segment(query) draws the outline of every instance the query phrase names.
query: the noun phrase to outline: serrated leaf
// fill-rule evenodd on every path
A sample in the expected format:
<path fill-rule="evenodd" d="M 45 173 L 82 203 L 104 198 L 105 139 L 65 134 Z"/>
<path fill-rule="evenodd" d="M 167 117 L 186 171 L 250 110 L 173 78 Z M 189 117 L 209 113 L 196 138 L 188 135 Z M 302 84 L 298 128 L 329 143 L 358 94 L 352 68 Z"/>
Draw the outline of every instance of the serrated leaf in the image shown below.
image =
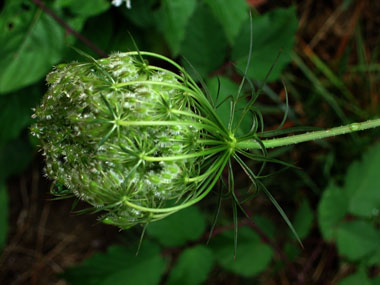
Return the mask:
<path fill-rule="evenodd" d="M 253 18 L 253 46 L 251 63 L 247 75 L 252 78 L 259 80 L 264 80 L 273 65 L 273 69 L 268 77 L 268 81 L 273 81 L 279 78 L 283 69 L 291 60 L 291 54 L 295 41 L 295 35 L 297 30 L 298 24 L 295 7 L 291 7 L 286 9 L 279 9 L 273 10 L 267 13 Z M 232 53 L 232 59 L 236 62 L 239 69 L 244 70 L 247 63 L 251 28 L 248 20 L 243 27 L 236 40 Z"/>
<path fill-rule="evenodd" d="M 185 37 L 185 31 L 190 18 L 194 11 L 196 6 L 196 0 L 163 0 L 159 11 L 157 15 L 157 22 L 159 30 L 162 32 L 166 40 L 169 45 L 174 56 L 178 55 L 180 48 L 181 44 Z"/>
<path fill-rule="evenodd" d="M 323 193 L 320 201 L 318 207 L 318 221 L 319 225 L 322 235 L 325 240 L 331 240 L 335 238 L 336 234 L 337 227 L 348 211 L 348 198 L 345 191 L 334 184 L 330 184 L 327 188 Z"/>
<path fill-rule="evenodd" d="M 226 56 L 227 48 L 227 41 L 221 26 L 209 10 L 207 6 L 199 4 L 189 21 L 192 24 L 187 26 L 185 37 L 180 49 L 180 54 L 186 58 L 202 77 L 204 77 L 222 65 Z M 188 66 L 187 61 L 182 61 L 183 65 Z M 191 72 L 192 68 L 186 68 Z"/>
<path fill-rule="evenodd" d="M 36 106 L 42 94 L 41 86 L 31 86 L 33 87 L 26 88 L 14 93 L 8 94 L 0 97 L 0 120 L 1 124 L 0 133 L 0 145 L 4 145 L 7 141 L 15 139 L 18 137 L 22 129 L 29 125 L 32 120 L 31 117 L 32 113 L 32 107 Z"/>
<path fill-rule="evenodd" d="M 202 214 L 197 207 L 193 206 L 177 212 L 162 220 L 149 224 L 147 228 L 147 232 L 150 236 L 155 238 L 163 245 L 169 247 L 176 247 L 184 245 L 186 242 L 196 240 L 201 237 L 205 230 L 206 226 L 205 220 Z"/>
<path fill-rule="evenodd" d="M 345 256 L 349 259 L 355 261 L 373 254 L 374 250 L 378 247 L 380 238 L 380 231 L 375 229 L 369 222 L 363 221 L 349 221 L 341 224 L 337 231 L 337 246 L 339 254 Z"/>
<path fill-rule="evenodd" d="M 228 0 L 206 0 L 205 2 L 208 4 L 211 10 L 214 15 L 218 20 L 223 27 L 226 34 L 228 40 L 231 45 L 233 44 L 235 39 L 238 34 L 243 23 L 245 22 L 249 15 L 248 12 L 248 6 L 246 0 L 236 0 L 232 1 Z"/>
<path fill-rule="evenodd" d="M 229 78 L 222 76 L 218 77 L 213 77 L 206 81 L 206 84 L 211 96 L 218 107 L 216 111 L 223 123 L 228 129 L 228 124 L 230 117 L 230 110 L 231 98 L 236 99 L 239 87 L 238 84 L 232 81 Z M 248 133 L 251 127 L 252 121 L 251 113 L 247 113 L 235 135 L 239 136 Z M 235 113 L 234 122 L 236 124 L 240 117 L 242 113 L 243 107 L 249 102 L 245 99 L 241 99 L 237 104 Z M 218 93 L 218 88 L 219 90 L 219 96 Z M 220 86 L 218 87 L 219 82 Z"/>
<path fill-rule="evenodd" d="M 233 231 L 228 231 L 214 238 L 210 242 L 210 246 L 212 247 L 217 263 L 225 269 L 232 272 L 245 277 L 251 277 L 256 275 L 261 272 L 267 267 L 271 260 L 273 255 L 272 249 L 261 241 L 259 236 L 249 228 L 245 227 L 239 228 L 238 237 L 238 241 L 236 257 L 234 261 L 234 237 Z"/>
<path fill-rule="evenodd" d="M 369 217 L 378 216 L 380 209 L 380 181 L 379 177 L 380 161 L 380 144 L 377 145 L 365 153 L 361 161 L 357 161 L 351 164 L 346 175 L 344 188 L 345 188 L 350 199 L 349 204 L 349 212 L 354 215 L 365 217 Z"/>
<path fill-rule="evenodd" d="M 365 285 L 370 285 L 372 284 L 371 281 L 364 270 L 359 270 L 359 271 L 344 278 L 337 284 L 342 285 L 358 285 L 356 284 Z"/>
<path fill-rule="evenodd" d="M 55 64 L 60 60 L 65 47 L 64 35 L 64 31 L 57 22 L 43 12 L 34 5 L 28 1 L 15 0 L 17 1 L 8 1 L 2 12 L 0 19 L 0 67 L 1 71 L 0 76 L 0 93 L 6 93 L 15 90 L 33 83 L 41 79 L 51 68 Z"/>
<path fill-rule="evenodd" d="M 166 265 L 166 261 L 161 257 L 159 247 L 155 244 L 145 239 L 143 243 L 138 256 L 136 256 L 136 247 L 110 246 L 105 253 L 96 253 L 90 258 L 84 261 L 82 265 L 68 269 L 63 273 L 63 278 L 73 285 L 78 284 L 89 284 L 93 285 L 102 284 L 138 284 L 144 285 L 159 284 L 162 275 Z"/>
<path fill-rule="evenodd" d="M 301 204 L 296 213 L 293 224 L 298 234 L 301 239 L 305 238 L 309 233 L 312 227 L 312 225 L 314 217 L 313 212 L 307 199 L 304 199 Z"/>
<path fill-rule="evenodd" d="M 213 267 L 214 261 L 212 252 L 209 248 L 202 245 L 199 245 L 194 247 L 184 250 L 179 257 L 177 262 L 174 267 L 171 271 L 168 278 L 167 285 L 173 285 L 177 284 L 190 285 L 200 284 L 207 280 L 208 275 Z"/>
<path fill-rule="evenodd" d="M 8 231 L 8 197 L 6 185 L 5 185 L 4 181 L 0 180 L 0 253 L 6 242 Z"/>

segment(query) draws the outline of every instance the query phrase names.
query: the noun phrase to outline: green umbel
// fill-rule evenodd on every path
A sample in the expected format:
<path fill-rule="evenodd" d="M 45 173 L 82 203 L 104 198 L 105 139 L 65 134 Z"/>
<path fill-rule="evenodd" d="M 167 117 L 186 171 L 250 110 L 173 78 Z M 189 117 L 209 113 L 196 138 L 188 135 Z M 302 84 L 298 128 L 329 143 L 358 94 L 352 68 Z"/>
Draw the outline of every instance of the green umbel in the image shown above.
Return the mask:
<path fill-rule="evenodd" d="M 154 214 L 155 210 L 187 203 L 200 194 L 196 191 L 209 175 L 204 175 L 203 164 L 206 154 L 211 162 L 218 158 L 212 158 L 214 154 L 226 148 L 215 146 L 205 148 L 213 138 L 220 136 L 218 128 L 203 118 L 202 98 L 197 98 L 199 90 L 187 78 L 157 67 L 150 66 L 138 57 L 125 53 L 117 53 L 108 58 L 86 63 L 73 63 L 59 66 L 46 77 L 50 88 L 35 112 L 36 123 L 32 128 L 32 133 L 39 138 L 46 161 L 46 174 L 59 185 L 64 185 L 67 189 L 63 194 L 72 194 L 94 206 L 93 210 L 103 211 L 102 221 L 123 228 L 128 228 L 138 223 L 146 223 L 165 216 L 174 211 L 164 211 L 163 215 Z"/>

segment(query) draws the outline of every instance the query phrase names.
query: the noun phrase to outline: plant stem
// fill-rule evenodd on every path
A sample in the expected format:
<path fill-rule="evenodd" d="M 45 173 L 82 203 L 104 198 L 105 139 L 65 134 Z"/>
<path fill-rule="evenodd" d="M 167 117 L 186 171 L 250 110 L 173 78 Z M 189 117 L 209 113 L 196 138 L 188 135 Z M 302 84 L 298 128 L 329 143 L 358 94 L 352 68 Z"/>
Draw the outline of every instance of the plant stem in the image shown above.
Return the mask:
<path fill-rule="evenodd" d="M 317 140 L 330 137 L 364 130 L 380 126 L 380 119 L 376 119 L 358 123 L 354 123 L 343 126 L 333 128 L 325 130 L 303 133 L 305 134 L 294 135 L 286 137 L 269 139 L 263 140 L 261 141 L 266 148 L 272 148 L 290 145 L 304 142 L 309 141 Z M 237 143 L 236 147 L 242 149 L 261 149 L 260 144 L 255 140 L 245 140 Z"/>

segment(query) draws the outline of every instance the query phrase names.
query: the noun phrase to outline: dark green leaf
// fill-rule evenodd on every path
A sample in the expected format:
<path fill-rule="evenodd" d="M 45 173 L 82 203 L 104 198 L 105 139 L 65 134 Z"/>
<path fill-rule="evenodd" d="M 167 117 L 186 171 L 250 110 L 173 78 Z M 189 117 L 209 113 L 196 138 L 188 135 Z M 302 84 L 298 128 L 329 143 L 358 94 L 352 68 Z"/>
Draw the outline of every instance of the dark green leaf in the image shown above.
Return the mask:
<path fill-rule="evenodd" d="M 141 28 L 146 28 L 154 26 L 155 20 L 153 16 L 152 18 L 153 10 L 153 6 L 156 2 L 156 0 L 146 0 L 144 1 L 134 1 L 133 4 L 133 9 L 122 9 L 122 11 L 126 18 L 130 20 L 132 23 Z"/>
<path fill-rule="evenodd" d="M 157 14 L 157 20 L 158 26 L 165 38 L 170 47 L 173 54 L 175 56 L 179 53 L 181 44 L 185 37 L 185 31 L 191 16 L 193 13 L 196 6 L 196 0 L 162 0 L 162 5 L 160 9 Z"/>
<path fill-rule="evenodd" d="M 376 265 L 380 265 L 380 243 L 379 245 L 373 253 L 371 257 L 370 257 L 366 260 L 368 265 L 371 266 Z"/>
<path fill-rule="evenodd" d="M 8 200 L 7 189 L 5 184 L 3 180 L 0 180 L 0 253 L 6 242 L 8 231 Z"/>
<path fill-rule="evenodd" d="M 0 133 L 0 145 L 4 145 L 7 141 L 15 139 L 18 137 L 22 129 L 23 129 L 31 123 L 32 108 L 36 106 L 43 92 L 39 86 L 33 86 L 28 88 L 23 89 L 15 93 L 8 94 L 4 96 L 0 96 L 0 120 L 1 124 Z"/>
<path fill-rule="evenodd" d="M 273 239 L 275 238 L 276 228 L 271 219 L 265 216 L 258 214 L 255 213 L 252 218 L 254 222 L 269 238 Z"/>
<path fill-rule="evenodd" d="M 239 32 L 242 25 L 249 16 L 248 12 L 248 8 L 247 1 L 243 0 L 236 0 L 232 1 L 228 0 L 206 0 L 206 2 L 210 7 L 212 12 L 222 25 L 225 32 L 228 40 L 230 44 L 233 44 L 235 39 Z"/>
<path fill-rule="evenodd" d="M 296 230 L 298 234 L 301 239 L 306 238 L 309 233 L 311 229 L 314 217 L 313 212 L 307 199 L 304 199 L 301 204 L 296 213 L 293 223 L 294 227 Z"/>
<path fill-rule="evenodd" d="M 337 284 L 340 285 L 359 285 L 357 284 L 364 285 L 370 285 L 372 284 L 365 271 L 363 270 L 359 270 L 359 271 L 344 278 Z"/>
<path fill-rule="evenodd" d="M 284 252 L 288 259 L 292 261 L 296 259 L 300 254 L 302 251 L 301 252 L 301 247 L 297 244 L 292 243 L 288 242 L 283 246 Z"/>
<path fill-rule="evenodd" d="M 275 65 L 268 79 L 269 81 L 273 81 L 277 79 L 286 65 L 291 61 L 291 53 L 295 40 L 295 35 L 298 25 L 295 6 L 287 9 L 279 9 L 273 10 L 267 13 L 253 18 L 253 43 L 252 60 L 248 72 L 248 76 L 258 80 L 264 80 L 267 74 L 273 65 Z M 243 26 L 242 30 L 235 42 L 232 54 L 233 61 L 236 61 L 240 70 L 244 70 L 247 62 L 250 36 L 250 26 L 248 20 Z"/>
<path fill-rule="evenodd" d="M 377 145 L 364 154 L 362 161 L 355 162 L 350 166 L 346 175 L 345 186 L 344 186 L 350 199 L 349 204 L 349 212 L 358 216 L 369 217 L 378 216 L 380 209 L 380 181 L 379 177 L 380 159 L 380 144 Z"/>
<path fill-rule="evenodd" d="M 182 55 L 191 63 L 200 75 L 204 77 L 209 73 L 221 66 L 224 60 L 226 55 L 227 41 L 220 25 L 206 6 L 199 4 L 189 21 L 192 24 L 187 26 L 185 38 L 181 46 L 180 53 Z M 191 68 L 186 68 L 191 72 Z M 185 60 L 183 65 L 186 65 Z"/>
<path fill-rule="evenodd" d="M 200 284 L 205 282 L 213 266 L 214 260 L 212 252 L 209 248 L 202 245 L 197 246 L 184 250 L 179 257 L 176 264 L 170 273 L 168 280 L 166 284 L 169 285 L 181 284 L 186 285 L 186 284 L 191 285 Z"/>
<path fill-rule="evenodd" d="M 349 259 L 355 261 L 373 254 L 374 250 L 378 248 L 380 239 L 380 231 L 374 228 L 369 222 L 363 221 L 349 221 L 341 224 L 337 231 L 337 243 L 338 251 L 341 255 L 345 256 Z"/>
<path fill-rule="evenodd" d="M 348 209 L 348 198 L 345 191 L 331 183 L 323 193 L 318 208 L 318 221 L 321 232 L 324 239 L 329 240 L 334 239 L 336 235 L 336 231 L 337 227 L 341 221 L 347 213 Z"/>
<path fill-rule="evenodd" d="M 164 219 L 156 222 L 151 223 L 147 228 L 147 233 L 151 236 L 155 238 L 162 244 L 169 247 L 175 247 L 184 245 L 186 242 L 199 239 L 205 231 L 206 224 L 203 216 L 197 207 L 194 206 L 180 211 Z"/>
<path fill-rule="evenodd" d="M 33 156 L 34 152 L 32 147 L 29 142 L 24 139 L 18 139 L 10 141 L 4 145 L 0 145 L 0 181 L 4 181 L 9 176 L 20 172 L 26 168 L 30 162 Z"/>
<path fill-rule="evenodd" d="M 88 1 L 68 0 L 57 0 L 55 3 L 56 7 L 64 8 L 68 8 L 73 14 L 84 17 L 94 16 L 106 11 L 110 6 L 110 1 L 106 0 L 96 0 Z"/>
<path fill-rule="evenodd" d="M 217 236 L 210 241 L 210 245 L 214 252 L 218 264 L 227 270 L 245 277 L 251 277 L 263 271 L 271 261 L 273 253 L 270 247 L 262 242 L 257 234 L 247 227 L 239 228 L 238 244 L 236 259 L 235 261 L 233 257 L 234 256 L 233 231 L 229 231 Z"/>
<path fill-rule="evenodd" d="M 160 256 L 160 250 L 158 246 L 147 240 L 143 242 L 138 256 L 136 256 L 136 247 L 132 247 L 128 248 L 120 246 L 113 246 L 109 247 L 106 253 L 99 253 L 95 254 L 90 258 L 84 261 L 82 265 L 66 270 L 62 277 L 71 284 L 89 284 L 93 285 L 102 284 L 137 284 L 145 285 L 158 284 L 164 271 L 167 262 Z"/>
<path fill-rule="evenodd" d="M 371 280 L 373 282 L 370 284 L 375 285 L 380 285 L 380 276 L 378 276 L 376 277 Z"/>
<path fill-rule="evenodd" d="M 2 12 L 0 19 L 0 71 L 0 93 L 6 93 L 20 88 L 35 82 L 42 78 L 51 68 L 55 64 L 60 60 L 65 47 L 64 34 L 64 30 L 49 16 L 44 13 L 29 1 L 9 1 Z M 23 5 L 28 5 L 30 9 L 25 9 Z"/>

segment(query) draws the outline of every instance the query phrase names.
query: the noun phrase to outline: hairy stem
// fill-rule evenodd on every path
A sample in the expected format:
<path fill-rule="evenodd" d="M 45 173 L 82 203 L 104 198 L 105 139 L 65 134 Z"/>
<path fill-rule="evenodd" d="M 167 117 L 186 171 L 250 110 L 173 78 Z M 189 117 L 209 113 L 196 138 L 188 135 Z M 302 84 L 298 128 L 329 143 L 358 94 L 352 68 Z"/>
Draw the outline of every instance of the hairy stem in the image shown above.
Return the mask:
<path fill-rule="evenodd" d="M 319 131 L 309 132 L 302 134 L 279 138 L 266 139 L 261 141 L 265 148 L 272 148 L 284 146 L 310 141 L 326 138 L 368 129 L 378 127 L 380 126 L 380 119 L 375 119 L 359 123 L 354 123 L 343 126 L 333 128 Z M 263 147 L 255 140 L 245 140 L 237 143 L 236 147 L 242 149 L 260 149 Z"/>

